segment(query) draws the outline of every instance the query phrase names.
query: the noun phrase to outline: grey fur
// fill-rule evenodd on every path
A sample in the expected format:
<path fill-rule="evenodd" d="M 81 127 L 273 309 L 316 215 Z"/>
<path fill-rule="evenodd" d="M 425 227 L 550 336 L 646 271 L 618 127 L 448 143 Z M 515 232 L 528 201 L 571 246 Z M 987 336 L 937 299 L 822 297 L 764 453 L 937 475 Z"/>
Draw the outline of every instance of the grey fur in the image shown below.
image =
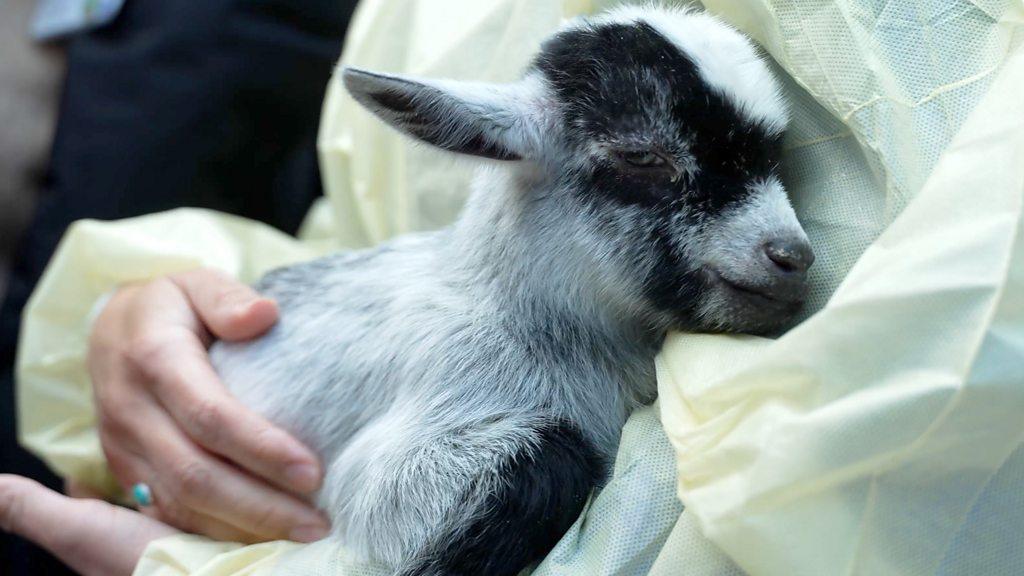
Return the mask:
<path fill-rule="evenodd" d="M 469 142 L 493 147 L 525 161 L 487 164 L 482 168 L 464 212 L 453 226 L 439 231 L 403 236 L 371 250 L 341 254 L 271 272 L 257 284 L 258 291 L 277 299 L 282 312 L 280 323 L 261 339 L 245 344 L 217 343 L 210 354 L 220 374 L 240 400 L 288 428 L 319 452 L 328 470 L 317 503 L 331 515 L 335 531 L 349 549 L 400 570 L 480 516 L 484 499 L 502 483 L 501 463 L 536 448 L 536 429 L 546 424 L 570 421 L 609 463 L 615 454 L 621 426 L 632 409 L 655 398 L 654 356 L 668 328 L 741 330 L 755 327 L 745 317 L 776 326 L 787 316 L 760 314 L 727 287 L 702 283 L 689 326 L 645 296 L 647 279 L 663 272 L 652 235 L 668 234 L 682 273 L 702 279 L 701 271 L 712 266 L 729 279 L 767 285 L 759 243 L 779 233 L 803 235 L 780 185 L 753 184 L 749 206 L 771 206 L 756 214 L 740 206 L 715 216 L 682 206 L 669 227 L 661 226 L 643 206 L 581 200 L 575 175 L 605 150 L 597 143 L 583 150 L 568 146 L 558 116 L 560 103 L 537 71 L 531 71 L 522 82 L 504 87 L 420 81 L 348 71 L 343 75 L 359 99 L 395 127 L 441 147 L 463 151 Z M 417 109 L 409 114 L 381 108 L 370 95 L 381 90 L 396 91 Z M 736 35 L 725 26 L 709 20 L 713 38 Z M 649 10 L 658 19 L 696 17 L 685 13 Z M 689 155 L 679 157 L 686 171 L 700 170 Z M 425 113 L 441 120 L 424 130 Z M 636 12 L 619 20 L 636 22 Z"/>

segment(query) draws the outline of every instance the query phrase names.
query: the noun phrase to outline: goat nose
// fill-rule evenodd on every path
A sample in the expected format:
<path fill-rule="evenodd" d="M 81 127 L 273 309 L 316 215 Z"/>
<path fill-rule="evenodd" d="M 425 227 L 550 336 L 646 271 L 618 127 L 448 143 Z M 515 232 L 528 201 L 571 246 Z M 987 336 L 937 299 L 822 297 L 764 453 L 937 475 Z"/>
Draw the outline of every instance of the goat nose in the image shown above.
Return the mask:
<path fill-rule="evenodd" d="M 764 246 L 765 255 L 783 272 L 791 273 L 792 272 L 803 273 L 812 265 L 815 259 L 814 253 L 808 243 L 804 239 L 791 238 L 787 239 L 778 239 L 767 242 Z"/>

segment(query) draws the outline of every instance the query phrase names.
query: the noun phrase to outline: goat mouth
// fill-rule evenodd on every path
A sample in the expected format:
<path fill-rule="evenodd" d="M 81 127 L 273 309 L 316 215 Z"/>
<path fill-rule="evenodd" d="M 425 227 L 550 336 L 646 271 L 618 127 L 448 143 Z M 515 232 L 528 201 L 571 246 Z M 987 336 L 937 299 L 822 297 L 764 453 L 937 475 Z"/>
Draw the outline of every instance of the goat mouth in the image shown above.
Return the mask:
<path fill-rule="evenodd" d="M 720 279 L 722 283 L 732 290 L 752 298 L 762 299 L 770 302 L 789 303 L 789 302 L 753 287 L 749 287 L 733 281 L 723 278 Z"/>
<path fill-rule="evenodd" d="M 724 287 L 730 292 L 749 301 L 774 307 L 799 307 L 806 297 L 803 291 L 797 291 L 791 294 L 782 294 L 773 290 L 771 286 L 758 286 L 746 284 L 732 279 L 712 268 L 705 268 L 706 272 L 712 281 Z"/>

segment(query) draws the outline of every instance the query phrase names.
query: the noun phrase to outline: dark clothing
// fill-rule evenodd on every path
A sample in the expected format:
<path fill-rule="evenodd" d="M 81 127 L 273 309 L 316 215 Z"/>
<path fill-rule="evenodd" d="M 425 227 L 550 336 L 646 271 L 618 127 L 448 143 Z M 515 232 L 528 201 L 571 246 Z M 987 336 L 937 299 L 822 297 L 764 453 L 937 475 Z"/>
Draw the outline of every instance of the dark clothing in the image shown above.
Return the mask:
<path fill-rule="evenodd" d="M 0 317 L 0 470 L 32 477 L 58 490 L 62 483 L 16 444 L 13 365 L 21 311 L 68 224 L 80 218 L 119 219 L 185 206 L 203 207 L 254 218 L 293 234 L 321 189 L 315 147 L 321 102 L 356 0 L 128 0 L 118 17 L 107 26 L 69 39 L 68 66 L 50 166 L 33 222 L 21 243 Z M 65 573 L 63 567 L 22 540 L 0 535 L 0 574 L 40 576 Z"/>

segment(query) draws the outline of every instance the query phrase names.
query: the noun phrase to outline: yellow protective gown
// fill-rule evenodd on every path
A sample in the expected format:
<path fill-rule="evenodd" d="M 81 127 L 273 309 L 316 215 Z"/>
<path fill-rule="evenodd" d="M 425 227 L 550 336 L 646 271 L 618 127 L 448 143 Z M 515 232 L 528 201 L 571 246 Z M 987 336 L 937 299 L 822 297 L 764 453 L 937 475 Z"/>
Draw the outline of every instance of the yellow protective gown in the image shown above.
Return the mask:
<path fill-rule="evenodd" d="M 705 0 L 704 5 L 756 39 L 776 61 L 794 112 L 783 164 L 783 177 L 818 255 L 806 321 L 779 339 L 673 334 L 658 359 L 660 402 L 634 414 L 626 426 L 612 479 L 536 572 L 539 576 L 664 575 L 995 575 L 1024 573 L 1024 226 L 1024 4 L 1019 0 Z M 470 168 L 398 137 L 361 111 L 334 81 L 329 87 L 319 139 L 328 200 L 312 212 L 301 242 L 251 222 L 203 211 L 183 210 L 116 223 L 80 222 L 69 232 L 27 309 L 18 364 L 22 441 L 60 472 L 102 488 L 112 486 L 99 449 L 84 363 L 89 310 L 98 297 L 118 284 L 202 265 L 218 266 L 248 281 L 272 267 L 342 247 L 366 246 L 404 231 L 433 228 L 451 221 L 465 197 Z M 342 60 L 371 68 L 429 76 L 501 81 L 516 78 L 544 38 L 565 18 L 619 4 L 613 0 L 362 0 Z M 384 575 L 382 568 L 359 564 L 335 544 L 270 543 L 247 547 L 180 535 L 149 546 L 136 574 L 263 574 Z"/>

